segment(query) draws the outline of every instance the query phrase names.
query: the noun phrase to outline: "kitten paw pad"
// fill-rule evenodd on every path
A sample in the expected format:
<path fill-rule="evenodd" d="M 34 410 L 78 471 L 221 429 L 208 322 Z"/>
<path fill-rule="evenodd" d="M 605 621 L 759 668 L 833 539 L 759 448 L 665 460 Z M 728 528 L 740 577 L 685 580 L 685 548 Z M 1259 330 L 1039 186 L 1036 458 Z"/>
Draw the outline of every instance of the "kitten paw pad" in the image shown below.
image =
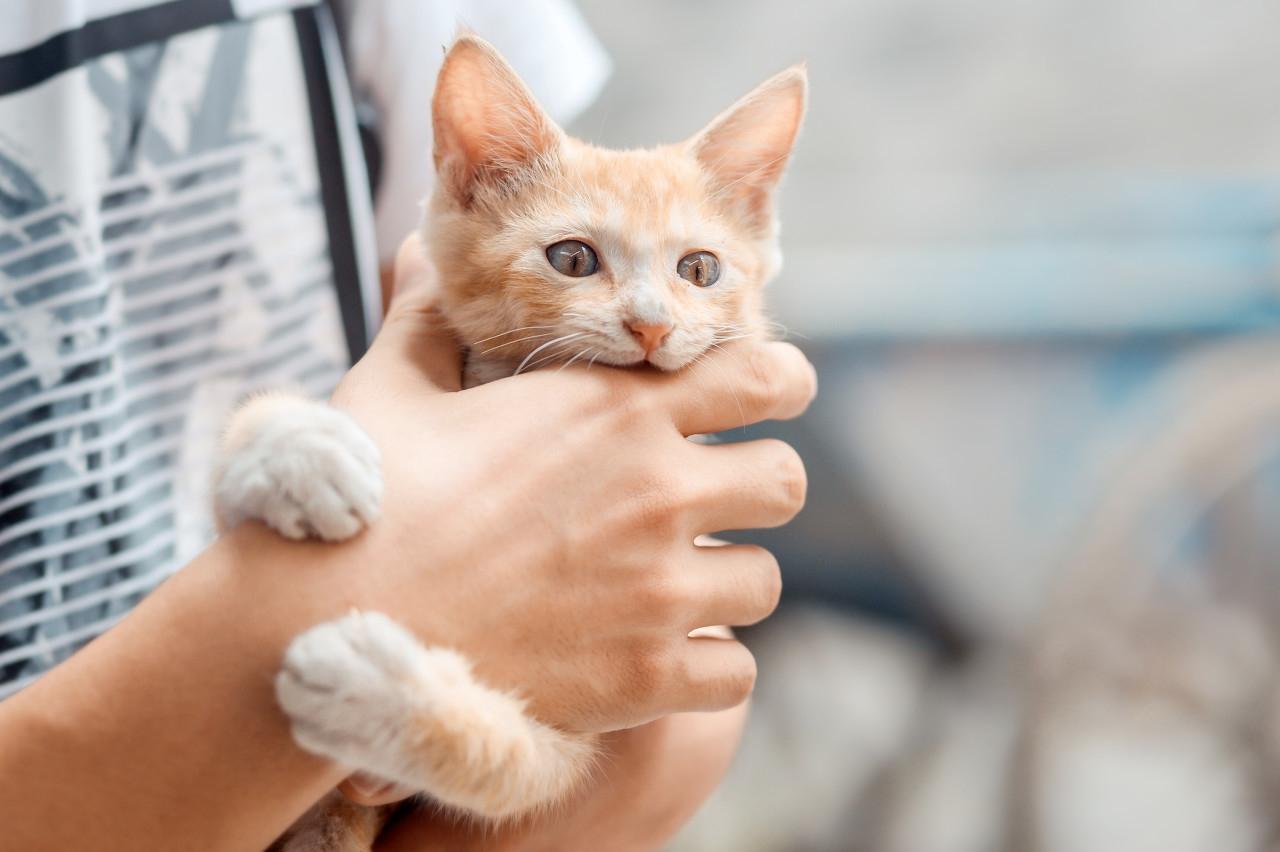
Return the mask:
<path fill-rule="evenodd" d="M 407 753 L 404 742 L 415 717 L 419 668 L 426 651 L 409 632 L 381 613 L 355 613 L 317 626 L 298 636 L 290 645 L 275 684 L 278 702 L 290 720 L 295 740 L 305 749 L 349 767 L 371 772 L 385 778 L 404 778 Z"/>
<path fill-rule="evenodd" d="M 348 414 L 323 404 L 312 403 L 282 412 L 256 432 L 249 441 L 228 459 L 218 481 L 216 498 L 220 514 L 234 524 L 247 519 L 258 519 L 290 539 L 318 538 L 337 542 L 351 537 L 378 518 L 383 488 L 378 449 L 372 440 Z"/>

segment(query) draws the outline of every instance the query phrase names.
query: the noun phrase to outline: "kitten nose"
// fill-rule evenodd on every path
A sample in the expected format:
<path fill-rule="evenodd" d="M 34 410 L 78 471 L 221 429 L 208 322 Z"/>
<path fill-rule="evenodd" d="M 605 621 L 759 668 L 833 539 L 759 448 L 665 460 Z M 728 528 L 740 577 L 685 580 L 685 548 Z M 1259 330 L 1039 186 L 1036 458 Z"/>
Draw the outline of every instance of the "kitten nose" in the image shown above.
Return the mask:
<path fill-rule="evenodd" d="M 630 322 L 626 325 L 632 335 L 643 348 L 647 357 L 660 347 L 672 330 L 672 325 L 667 323 L 652 324 L 639 322 Z"/>

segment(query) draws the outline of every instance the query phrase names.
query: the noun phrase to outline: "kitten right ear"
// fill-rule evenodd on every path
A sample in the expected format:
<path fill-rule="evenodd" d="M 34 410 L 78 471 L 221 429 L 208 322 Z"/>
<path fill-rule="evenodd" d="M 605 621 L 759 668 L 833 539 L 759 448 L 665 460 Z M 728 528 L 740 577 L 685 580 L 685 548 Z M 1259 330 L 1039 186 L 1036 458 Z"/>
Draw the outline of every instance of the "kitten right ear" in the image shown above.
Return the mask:
<path fill-rule="evenodd" d="M 562 132 L 541 109 L 531 93 L 493 46 L 470 33 L 460 36 L 448 50 L 438 76 L 432 106 L 434 161 L 439 180 L 458 201 L 467 206 L 484 186 L 497 187 L 542 158 L 555 153 L 564 140 Z"/>
<path fill-rule="evenodd" d="M 715 197 L 741 218 L 749 227 L 768 230 L 773 220 L 773 192 L 787 164 L 804 115 L 807 97 L 807 73 L 804 65 L 796 65 L 770 78 L 715 119 L 687 144 L 710 178 Z"/>

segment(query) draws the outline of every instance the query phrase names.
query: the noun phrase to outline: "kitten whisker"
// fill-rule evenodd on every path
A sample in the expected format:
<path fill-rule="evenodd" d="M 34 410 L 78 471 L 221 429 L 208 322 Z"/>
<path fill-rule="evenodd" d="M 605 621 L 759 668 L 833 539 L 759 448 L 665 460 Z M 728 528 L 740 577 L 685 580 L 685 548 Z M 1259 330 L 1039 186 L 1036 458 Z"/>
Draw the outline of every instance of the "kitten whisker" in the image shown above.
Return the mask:
<path fill-rule="evenodd" d="M 584 349 L 580 351 L 559 368 L 558 372 L 562 371 L 571 365 L 576 361 L 591 352 L 595 351 L 593 347 L 592 349 Z"/>
<path fill-rule="evenodd" d="M 741 401 L 733 387 L 731 382 L 725 383 L 730 389 L 741 420 L 741 428 L 745 431 L 747 424 L 744 410 L 742 406 Z M 715 368 L 724 377 L 728 378 L 728 373 L 718 364 L 713 360 L 708 358 L 705 352 L 698 357 L 703 360 L 709 365 Z M 708 347 L 708 351 L 713 349 L 723 353 L 726 352 L 719 344 L 714 342 Z M 699 359 L 695 359 L 696 364 Z"/>
<path fill-rule="evenodd" d="M 487 354 L 508 346 L 520 343 L 552 336 L 553 332 L 544 332 L 546 333 L 537 334 L 520 338 L 515 340 L 508 341 L 483 350 L 481 354 Z"/>
<path fill-rule="evenodd" d="M 471 343 L 470 345 L 474 347 L 492 340 L 523 331 L 542 330 L 554 329 L 554 326 L 527 325 L 522 327 L 507 330 Z"/>
<path fill-rule="evenodd" d="M 547 365 L 564 356 L 568 351 L 572 351 L 562 344 L 559 348 L 552 350 L 547 354 L 530 364 L 527 369 L 529 371 L 535 370 L 543 366 Z"/>
<path fill-rule="evenodd" d="M 562 336 L 542 344 L 529 353 L 517 368 L 512 375 L 519 375 L 536 355 L 540 352 L 549 347 L 585 336 L 587 332 L 579 332 Z"/>
<path fill-rule="evenodd" d="M 810 336 L 794 331 L 787 326 L 777 321 L 767 320 L 764 324 L 767 330 L 776 336 L 776 339 L 783 340 L 794 338 L 805 340 L 811 340 Z"/>

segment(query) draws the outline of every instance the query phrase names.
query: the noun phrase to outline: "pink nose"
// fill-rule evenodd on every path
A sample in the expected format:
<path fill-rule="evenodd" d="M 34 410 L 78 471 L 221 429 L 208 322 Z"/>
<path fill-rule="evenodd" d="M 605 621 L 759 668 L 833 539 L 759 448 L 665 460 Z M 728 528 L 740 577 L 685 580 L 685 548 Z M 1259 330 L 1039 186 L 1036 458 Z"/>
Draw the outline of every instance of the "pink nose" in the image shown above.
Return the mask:
<path fill-rule="evenodd" d="M 635 339 L 643 348 L 647 357 L 660 347 L 672 330 L 672 326 L 668 324 L 654 324 L 635 322 L 627 323 L 627 327 Z"/>

